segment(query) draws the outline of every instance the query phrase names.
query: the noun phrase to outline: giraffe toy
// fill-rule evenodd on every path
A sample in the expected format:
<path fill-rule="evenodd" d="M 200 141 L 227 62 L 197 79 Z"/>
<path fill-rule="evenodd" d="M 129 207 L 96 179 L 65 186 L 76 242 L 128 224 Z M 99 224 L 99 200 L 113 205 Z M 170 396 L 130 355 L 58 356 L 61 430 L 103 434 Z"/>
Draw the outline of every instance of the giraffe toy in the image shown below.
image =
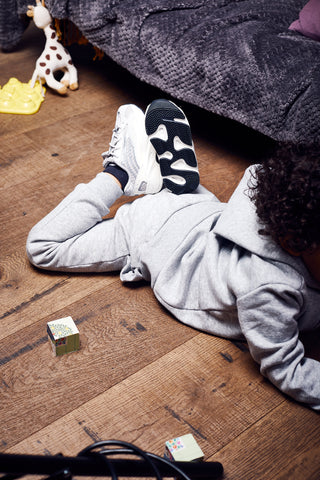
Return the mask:
<path fill-rule="evenodd" d="M 73 64 L 70 54 L 62 45 L 59 41 L 54 27 L 52 23 L 52 18 L 47 8 L 45 7 L 44 0 L 36 0 L 36 6 L 29 5 L 27 15 L 33 18 L 35 24 L 38 28 L 43 29 L 46 39 L 45 47 L 42 53 L 36 62 L 36 66 L 30 84 L 31 88 L 33 88 L 37 79 L 42 83 L 47 83 L 48 86 L 55 90 L 60 94 L 65 94 L 68 86 L 72 90 L 78 89 L 78 81 L 77 70 Z M 65 73 L 59 82 L 54 76 L 54 71 L 62 70 Z"/>

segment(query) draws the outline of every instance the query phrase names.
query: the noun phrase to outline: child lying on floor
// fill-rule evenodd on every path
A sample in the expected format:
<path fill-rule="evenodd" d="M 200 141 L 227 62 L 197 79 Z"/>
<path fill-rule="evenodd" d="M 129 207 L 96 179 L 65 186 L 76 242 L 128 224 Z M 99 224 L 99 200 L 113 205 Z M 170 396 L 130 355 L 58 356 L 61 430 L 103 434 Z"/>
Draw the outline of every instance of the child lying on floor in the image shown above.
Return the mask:
<path fill-rule="evenodd" d="M 80 272 L 105 272 L 119 270 L 122 281 L 136 281 L 142 279 L 149 281 L 156 297 L 178 320 L 209 333 L 233 339 L 245 339 L 255 361 L 259 363 L 262 374 L 286 394 L 320 412 L 320 363 L 304 356 L 304 349 L 299 337 L 299 331 L 320 328 L 320 155 L 298 155 L 292 151 L 249 168 L 228 203 L 222 203 L 211 193 L 200 185 L 196 159 L 189 124 L 182 110 L 168 100 L 156 100 L 149 106 L 145 115 L 138 107 L 131 105 L 120 106 L 108 153 L 104 153 L 104 170 L 87 184 L 80 184 L 50 213 L 31 230 L 27 242 L 27 253 L 32 264 L 43 269 Z M 104 219 L 113 203 L 122 195 L 132 196 L 142 193 L 147 194 L 119 208 L 114 218 Z"/>

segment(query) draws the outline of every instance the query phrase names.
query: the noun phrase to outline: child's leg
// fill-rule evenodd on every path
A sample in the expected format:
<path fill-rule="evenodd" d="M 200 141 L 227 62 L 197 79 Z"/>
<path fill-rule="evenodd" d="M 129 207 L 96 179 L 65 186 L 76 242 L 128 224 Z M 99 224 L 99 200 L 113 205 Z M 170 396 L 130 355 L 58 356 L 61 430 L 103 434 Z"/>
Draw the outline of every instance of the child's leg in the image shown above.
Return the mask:
<path fill-rule="evenodd" d="M 156 154 L 147 137 L 144 124 L 144 114 L 139 108 L 133 105 L 125 105 L 119 108 L 109 151 L 103 154 L 106 171 L 110 168 L 120 167 L 124 171 L 126 179 L 122 190 L 116 180 L 106 173 L 101 173 L 89 183 L 78 185 L 72 193 L 67 197 L 48 215 L 35 226 L 30 233 L 27 242 L 27 250 L 30 261 L 35 265 L 46 269 L 88 271 L 104 271 L 117 270 L 122 268 L 129 253 L 126 238 L 121 222 L 121 215 L 115 220 L 102 221 L 102 217 L 108 214 L 110 207 L 120 195 L 136 195 L 140 193 L 154 193 L 160 190 L 163 183 L 159 165 L 156 159 Z"/>
<path fill-rule="evenodd" d="M 30 261 L 39 268 L 58 270 L 89 271 L 103 271 L 120 270 L 127 264 L 130 253 L 131 237 L 132 230 L 139 219 L 144 219 L 135 238 L 139 238 L 139 246 L 150 233 L 147 220 L 154 215 L 154 208 L 148 209 L 150 202 L 141 202 L 142 210 L 125 205 L 120 209 L 121 214 L 112 219 L 101 221 L 107 215 L 110 207 L 120 195 L 136 195 L 140 193 L 155 193 L 161 190 L 163 182 L 156 154 L 145 132 L 145 117 L 139 108 L 132 105 L 125 105 L 118 110 L 117 119 L 109 151 L 103 154 L 105 170 L 89 183 L 79 185 L 48 215 L 35 226 L 30 233 L 27 242 L 27 251 Z M 126 172 L 122 190 L 114 178 L 105 172 L 115 167 Z M 187 177 L 186 186 L 190 191 L 193 187 Z M 178 132 L 183 131 L 184 123 L 181 130 L 178 125 Z M 197 166 L 192 170 L 197 173 Z M 136 244 L 133 249 L 137 251 Z M 168 212 L 164 212 L 165 218 Z"/>
<path fill-rule="evenodd" d="M 102 217 L 108 214 L 110 206 L 123 194 L 122 190 L 112 178 L 105 173 L 99 173 L 89 184 L 80 184 L 51 212 L 32 229 L 27 239 L 27 251 L 30 261 L 35 265 L 41 268 L 54 270 L 93 271 L 103 271 L 120 270 L 125 263 L 128 252 L 126 239 L 120 225 L 113 219 L 102 221 Z"/>

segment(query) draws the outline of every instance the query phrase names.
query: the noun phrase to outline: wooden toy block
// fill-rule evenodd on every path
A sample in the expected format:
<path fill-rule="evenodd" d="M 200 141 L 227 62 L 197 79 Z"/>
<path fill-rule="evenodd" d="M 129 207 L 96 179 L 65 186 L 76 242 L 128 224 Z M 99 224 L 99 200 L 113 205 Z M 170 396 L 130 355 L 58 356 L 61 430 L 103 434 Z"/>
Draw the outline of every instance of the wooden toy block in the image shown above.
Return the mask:
<path fill-rule="evenodd" d="M 70 316 L 48 322 L 47 325 L 47 331 L 48 335 L 54 354 L 58 356 L 78 350 L 79 350 L 80 344 L 79 331 L 74 322 L 71 316 Z"/>
<path fill-rule="evenodd" d="M 183 436 L 175 438 L 165 442 L 165 456 L 174 461 L 198 461 L 203 459 L 204 455 L 201 449 L 194 438 L 192 434 L 188 434 Z"/>

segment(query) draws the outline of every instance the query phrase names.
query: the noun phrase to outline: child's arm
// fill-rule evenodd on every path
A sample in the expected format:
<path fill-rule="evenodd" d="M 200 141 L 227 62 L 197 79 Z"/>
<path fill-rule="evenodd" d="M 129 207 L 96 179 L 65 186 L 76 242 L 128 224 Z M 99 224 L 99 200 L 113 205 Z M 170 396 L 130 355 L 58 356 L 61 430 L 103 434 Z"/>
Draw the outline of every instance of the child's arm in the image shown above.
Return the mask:
<path fill-rule="evenodd" d="M 274 285 L 272 289 L 268 286 L 263 286 L 238 300 L 239 318 L 242 330 L 247 340 L 250 351 L 255 361 L 259 362 L 261 373 L 282 391 L 298 401 L 308 405 L 315 410 L 320 411 L 320 362 L 304 357 L 304 348 L 299 338 L 298 322 L 303 308 L 303 299 L 301 293 L 287 286 L 281 284 Z"/>

